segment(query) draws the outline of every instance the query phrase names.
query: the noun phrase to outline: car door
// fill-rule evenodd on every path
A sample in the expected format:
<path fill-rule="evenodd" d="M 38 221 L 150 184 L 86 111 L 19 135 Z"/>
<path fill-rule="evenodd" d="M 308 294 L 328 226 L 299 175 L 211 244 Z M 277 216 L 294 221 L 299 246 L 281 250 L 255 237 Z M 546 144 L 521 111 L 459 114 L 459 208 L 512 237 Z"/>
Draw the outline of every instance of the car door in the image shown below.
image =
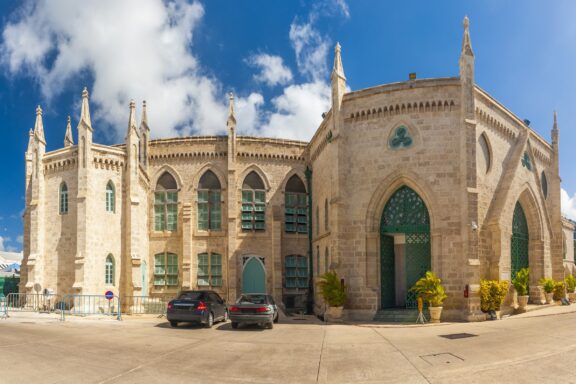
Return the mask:
<path fill-rule="evenodd" d="M 215 319 L 218 318 L 218 319 L 224 317 L 223 300 L 215 293 L 210 291 L 209 295 Z"/>

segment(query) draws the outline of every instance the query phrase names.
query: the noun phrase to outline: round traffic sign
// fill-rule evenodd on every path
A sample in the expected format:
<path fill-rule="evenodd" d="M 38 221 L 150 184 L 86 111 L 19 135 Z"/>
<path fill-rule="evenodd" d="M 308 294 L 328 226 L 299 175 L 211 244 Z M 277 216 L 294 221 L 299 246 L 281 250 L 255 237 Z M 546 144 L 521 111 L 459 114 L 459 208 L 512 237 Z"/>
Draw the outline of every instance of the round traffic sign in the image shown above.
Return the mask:
<path fill-rule="evenodd" d="M 109 291 L 106 291 L 105 295 L 106 299 L 111 300 L 114 298 L 114 293 L 112 291 L 108 290 Z"/>

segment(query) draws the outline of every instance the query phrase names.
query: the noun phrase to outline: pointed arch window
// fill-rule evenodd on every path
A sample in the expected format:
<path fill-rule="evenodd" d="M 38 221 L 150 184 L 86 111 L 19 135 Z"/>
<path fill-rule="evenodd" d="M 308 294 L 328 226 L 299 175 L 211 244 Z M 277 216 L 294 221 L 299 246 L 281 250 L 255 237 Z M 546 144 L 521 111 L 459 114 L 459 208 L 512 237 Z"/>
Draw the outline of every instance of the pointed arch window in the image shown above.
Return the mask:
<path fill-rule="evenodd" d="M 481 159 L 484 161 L 480 163 L 482 168 L 483 174 L 487 174 L 491 168 L 491 153 L 490 148 L 487 137 L 485 133 L 482 133 L 479 138 L 480 151 Z"/>
<path fill-rule="evenodd" d="M 113 254 L 109 254 L 106 259 L 105 266 L 105 284 L 108 285 L 114 285 L 115 277 L 115 266 L 114 259 L 112 255 Z"/>
<path fill-rule="evenodd" d="M 287 182 L 285 190 L 285 231 L 289 233 L 307 233 L 308 223 L 308 200 L 305 187 L 301 179 L 297 175 L 293 175 Z"/>
<path fill-rule="evenodd" d="M 109 181 L 106 186 L 106 211 L 109 212 L 114 213 L 115 211 L 115 191 L 114 184 L 110 181 Z"/>
<path fill-rule="evenodd" d="M 264 183 L 259 175 L 254 170 L 245 177 L 242 187 L 242 199 L 241 226 L 243 230 L 265 230 L 265 215 L 266 195 Z"/>
<path fill-rule="evenodd" d="M 172 175 L 168 172 L 164 172 L 162 176 L 159 178 L 156 186 L 154 202 L 154 227 L 156 231 L 177 231 L 177 222 L 178 216 L 177 212 L 178 208 L 178 189 L 176 181 Z"/>
<path fill-rule="evenodd" d="M 325 265 L 324 272 L 326 273 L 328 272 L 330 263 L 329 258 L 329 251 L 327 246 L 325 249 L 325 259 L 324 261 Z"/>
<path fill-rule="evenodd" d="M 290 255 L 285 258 L 285 275 L 284 284 L 285 288 L 292 289 L 307 289 L 309 285 L 308 282 L 308 264 L 307 257 L 298 255 Z"/>
<path fill-rule="evenodd" d="M 547 199 L 548 195 L 548 184 L 546 175 L 544 171 L 542 171 L 541 174 L 541 186 L 544 196 L 545 199 Z"/>
<path fill-rule="evenodd" d="M 62 214 L 67 214 L 68 212 L 68 190 L 67 185 L 64 181 L 60 186 L 59 195 L 59 213 Z"/>
<path fill-rule="evenodd" d="M 326 197 L 325 201 L 324 212 L 325 213 L 324 220 L 324 225 L 325 231 L 328 231 L 329 229 L 329 209 L 328 200 Z"/>
<path fill-rule="evenodd" d="M 198 229 L 203 230 L 221 230 L 221 185 L 217 177 L 212 171 L 209 170 L 204 173 L 200 179 L 198 187 Z"/>

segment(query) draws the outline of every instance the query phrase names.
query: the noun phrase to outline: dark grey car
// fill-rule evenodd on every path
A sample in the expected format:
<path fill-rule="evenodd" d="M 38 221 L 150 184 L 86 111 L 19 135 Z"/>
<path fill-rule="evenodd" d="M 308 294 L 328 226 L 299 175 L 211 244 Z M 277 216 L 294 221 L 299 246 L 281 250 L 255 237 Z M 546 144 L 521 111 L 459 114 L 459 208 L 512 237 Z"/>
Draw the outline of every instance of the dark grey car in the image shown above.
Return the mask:
<path fill-rule="evenodd" d="M 216 321 L 221 320 L 225 322 L 228 318 L 228 313 L 225 302 L 215 291 L 181 291 L 177 298 L 168 303 L 166 316 L 172 327 L 176 327 L 179 322 L 190 322 L 202 324 L 209 328 Z"/>
<path fill-rule="evenodd" d="M 276 305 L 272 296 L 264 294 L 242 294 L 233 306 L 229 307 L 229 312 L 232 328 L 238 328 L 240 323 L 247 324 L 256 324 L 265 325 L 269 328 L 273 328 L 273 323 L 277 323 L 279 319 L 278 307 Z"/>

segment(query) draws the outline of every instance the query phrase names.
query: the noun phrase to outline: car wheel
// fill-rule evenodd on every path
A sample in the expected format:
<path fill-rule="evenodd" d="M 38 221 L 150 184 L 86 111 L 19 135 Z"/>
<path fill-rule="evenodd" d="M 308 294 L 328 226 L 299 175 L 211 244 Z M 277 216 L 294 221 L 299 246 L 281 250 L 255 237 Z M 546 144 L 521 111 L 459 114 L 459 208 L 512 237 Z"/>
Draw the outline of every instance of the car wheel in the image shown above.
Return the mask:
<path fill-rule="evenodd" d="M 178 326 L 178 322 L 176 321 L 170 321 L 170 326 L 175 328 L 176 327 Z"/>
<path fill-rule="evenodd" d="M 227 322 L 228 320 L 228 316 L 229 318 L 228 313 L 228 311 L 225 311 L 224 314 L 223 318 L 223 322 Z"/>
<path fill-rule="evenodd" d="M 214 322 L 214 318 L 212 313 L 210 312 L 207 319 L 206 326 L 207 328 L 211 328 L 213 326 Z"/>
<path fill-rule="evenodd" d="M 274 323 L 278 323 L 279 321 L 279 315 L 277 312 L 276 315 L 273 321 Z"/>
<path fill-rule="evenodd" d="M 273 329 L 273 322 L 271 322 L 267 324 L 267 328 L 269 329 Z"/>
<path fill-rule="evenodd" d="M 237 329 L 239 325 L 238 322 L 231 322 L 231 325 L 233 329 Z"/>

